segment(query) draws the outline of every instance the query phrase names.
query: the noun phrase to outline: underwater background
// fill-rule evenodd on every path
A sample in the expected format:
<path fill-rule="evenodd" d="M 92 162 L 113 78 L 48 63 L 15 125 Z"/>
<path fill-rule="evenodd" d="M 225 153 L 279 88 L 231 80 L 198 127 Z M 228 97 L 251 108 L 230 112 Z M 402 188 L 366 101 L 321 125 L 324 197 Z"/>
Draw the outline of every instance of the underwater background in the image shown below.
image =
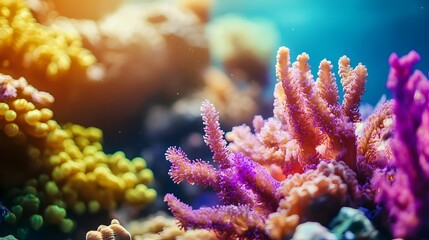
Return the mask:
<path fill-rule="evenodd" d="M 429 156 L 427 152 L 429 124 L 429 2 L 424 0 L 401 1 L 219 0 L 75 0 L 0 0 L 0 239 L 350 239 L 429 239 L 429 194 Z"/>
<path fill-rule="evenodd" d="M 354 1 L 348 2 L 332 0 L 322 2 L 309 0 L 305 1 L 278 1 L 274 0 L 266 1 L 234 1 L 220 0 L 214 5 L 213 16 L 228 14 L 239 14 L 248 18 L 255 19 L 261 18 L 273 23 L 279 32 L 279 40 L 278 44 L 287 46 L 296 54 L 307 52 L 311 56 L 310 65 L 316 67 L 323 57 L 333 62 L 343 55 L 350 57 L 355 63 L 361 62 L 367 66 L 369 72 L 367 88 L 363 98 L 364 102 L 375 104 L 382 94 L 389 94 L 385 86 L 388 70 L 387 57 L 393 52 L 403 55 L 413 49 L 421 53 L 428 52 L 428 30 L 429 26 L 428 1 L 420 0 L 406 2 L 397 0 L 387 2 L 383 1 Z M 419 66 L 428 66 L 428 59 L 422 58 Z M 264 42 L 264 37 L 260 35 L 260 41 Z M 276 77 L 272 74 L 272 78 Z"/>

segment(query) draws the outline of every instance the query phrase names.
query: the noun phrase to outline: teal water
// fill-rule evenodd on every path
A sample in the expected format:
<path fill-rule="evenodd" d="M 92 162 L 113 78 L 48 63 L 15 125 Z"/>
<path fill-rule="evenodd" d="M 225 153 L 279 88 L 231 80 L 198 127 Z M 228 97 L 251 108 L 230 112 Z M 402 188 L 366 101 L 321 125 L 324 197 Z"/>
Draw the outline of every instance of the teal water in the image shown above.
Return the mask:
<path fill-rule="evenodd" d="M 258 18 L 267 19 L 274 23 L 280 34 L 280 45 L 284 45 L 290 48 L 293 60 L 301 52 L 307 52 L 310 56 L 310 61 L 313 75 L 317 74 L 317 66 L 322 59 L 326 58 L 332 62 L 336 72 L 338 58 L 346 54 L 351 60 L 353 67 L 360 62 L 367 66 L 369 75 L 365 94 L 362 101 L 375 104 L 382 94 L 390 96 L 385 86 L 388 72 L 388 58 L 392 51 L 402 55 L 413 49 L 419 52 L 422 57 L 418 67 L 426 72 L 429 70 L 429 0 L 363 0 L 359 1 L 331 0 L 228 0 L 217 0 L 215 6 L 213 17 L 231 13 L 239 14 L 251 19 Z M 272 66 L 274 70 L 275 51 L 274 49 Z M 271 78 L 274 83 L 275 78 L 273 69 Z M 260 41 L 265 41 L 262 35 Z M 272 87 L 267 91 L 272 92 Z"/>

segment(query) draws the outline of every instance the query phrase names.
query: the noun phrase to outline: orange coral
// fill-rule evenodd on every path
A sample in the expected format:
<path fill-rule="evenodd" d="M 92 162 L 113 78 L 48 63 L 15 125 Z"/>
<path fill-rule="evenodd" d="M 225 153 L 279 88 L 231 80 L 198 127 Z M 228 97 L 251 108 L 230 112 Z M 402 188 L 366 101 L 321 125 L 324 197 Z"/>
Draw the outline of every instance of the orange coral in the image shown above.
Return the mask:
<path fill-rule="evenodd" d="M 279 207 L 276 212 L 270 214 L 267 220 L 266 227 L 267 231 L 272 239 L 282 239 L 286 236 L 290 236 L 294 232 L 296 227 L 301 223 L 309 221 L 319 222 L 323 224 L 328 224 L 332 217 L 336 215 L 339 209 L 351 200 L 348 197 L 359 198 L 359 193 L 358 184 L 356 178 L 356 174 L 342 162 L 330 161 L 332 162 L 321 162 L 315 170 L 309 170 L 305 173 L 292 175 L 283 181 L 277 193 L 283 198 L 279 203 Z"/>

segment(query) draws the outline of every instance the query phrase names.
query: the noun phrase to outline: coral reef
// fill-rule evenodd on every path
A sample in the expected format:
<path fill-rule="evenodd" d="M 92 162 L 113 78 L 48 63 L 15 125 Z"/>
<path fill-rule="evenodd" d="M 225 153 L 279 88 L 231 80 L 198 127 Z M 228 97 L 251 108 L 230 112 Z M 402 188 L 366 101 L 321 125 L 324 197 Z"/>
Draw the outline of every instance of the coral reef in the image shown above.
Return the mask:
<path fill-rule="evenodd" d="M 391 228 L 395 237 L 413 239 L 429 237 L 429 209 L 427 204 L 429 200 L 428 188 L 429 174 L 429 158 L 427 148 L 428 143 L 429 111 L 429 82 L 426 76 L 420 71 L 413 68 L 421 58 L 414 50 L 399 59 L 398 54 L 392 54 L 389 59 L 390 69 L 387 86 L 392 92 L 394 97 L 393 110 L 395 117 L 394 127 L 395 133 L 391 141 L 392 150 L 394 157 L 390 167 L 379 173 L 374 181 L 379 190 L 376 199 L 383 202 L 387 207 L 390 217 Z"/>
<path fill-rule="evenodd" d="M 260 116 L 256 116 L 253 121 L 254 134 L 249 127 L 244 125 L 236 127 L 226 135 L 226 139 L 231 142 L 228 146 L 231 150 L 242 154 L 265 166 L 269 167 L 278 180 L 282 180 L 290 174 L 303 172 L 308 164 L 317 164 L 319 159 L 335 159 L 343 161 L 357 173 L 360 181 L 365 182 L 369 180 L 371 176 L 370 172 L 360 170 L 365 167 L 373 168 L 375 161 L 382 163 L 388 161 L 391 156 L 387 153 L 384 159 L 378 159 L 379 146 L 382 142 L 369 139 L 384 133 L 379 139 L 390 132 L 391 103 L 383 104 L 375 114 L 366 122 L 364 128 L 365 133 L 363 137 L 357 137 L 355 133 L 357 124 L 362 124 L 358 108 L 366 77 L 366 68 L 360 64 L 353 69 L 349 66 L 350 60 L 344 56 L 339 61 L 339 73 L 345 94 L 341 106 L 339 103 L 338 88 L 335 82 L 335 76 L 331 73 L 332 67 L 330 61 L 324 60 L 320 63 L 317 81 L 313 80 L 308 64 L 309 56 L 304 53 L 298 56 L 296 62 L 291 66 L 288 48 L 281 48 L 278 55 L 277 74 L 279 80 L 275 88 L 274 116 L 265 120 Z M 389 144 L 383 144 L 388 148 Z"/>
<path fill-rule="evenodd" d="M 103 136 L 101 130 L 93 127 L 85 128 L 78 125 L 68 124 L 61 126 L 53 119 L 53 112 L 47 107 L 54 99 L 49 93 L 39 91 L 32 86 L 23 78 L 16 80 L 6 75 L 0 75 L 0 99 L 1 117 L 0 150 L 4 157 L 1 158 L 1 181 L 0 192 L 3 203 L 10 210 L 3 215 L 1 223 L 8 225 L 7 231 L 15 231 L 21 240 L 25 237 L 29 228 L 36 231 L 45 225 L 57 225 L 62 232 L 69 233 L 74 229 L 75 223 L 71 217 L 70 211 L 79 216 L 86 213 L 91 214 L 115 208 L 121 203 L 125 203 L 141 208 L 156 197 L 156 191 L 145 186 L 153 181 L 153 174 L 151 170 L 147 169 L 145 161 L 141 158 L 136 158 L 131 161 L 121 152 L 117 152 L 111 155 L 103 152 L 101 141 Z M 6 231 L 3 227 L 1 232 Z"/>
<path fill-rule="evenodd" d="M 227 134 L 227 139 L 233 142 L 228 147 L 218 122 L 218 115 L 213 105 L 206 101 L 201 108 L 205 130 L 204 140 L 214 154 L 213 161 L 218 167 L 203 161 L 190 161 L 181 149 L 171 148 L 167 149 L 166 157 L 172 164 L 169 174 L 176 184 L 186 180 L 190 183 L 213 188 L 220 198 L 222 205 L 193 209 L 169 193 L 164 198 L 173 214 L 184 229 L 197 228 L 214 230 L 219 238 L 228 236 L 243 239 L 281 239 L 285 237 L 291 237 L 298 224 L 309 221 L 319 221 L 326 225 L 338 213 L 340 206 L 372 203 L 373 190 L 369 181 L 372 176 L 372 170 L 382 167 L 391 159 L 390 155 L 375 154 L 382 147 L 390 147 L 385 142 L 389 139 L 380 135 L 390 133 L 391 103 L 383 104 L 365 124 L 363 137 L 358 137 L 355 133 L 357 124 L 361 122 L 358 108 L 366 77 L 366 68 L 360 64 L 352 70 L 348 57 L 342 57 L 339 62 L 341 80 L 345 94 L 342 104 L 338 103 L 338 91 L 330 62 L 323 60 L 320 65 L 319 77 L 315 83 L 308 67 L 308 55 L 304 53 L 297 57 L 297 61 L 290 67 L 289 49 L 283 47 L 278 50 L 277 67 L 278 82 L 275 89 L 274 117 L 264 120 L 259 116 L 255 117 L 254 124 L 256 134 L 252 134 L 248 126 L 235 127 L 232 132 Z M 368 149 L 376 149 L 371 154 Z M 311 211 L 316 208 L 324 211 Z"/>
<path fill-rule="evenodd" d="M 110 224 L 109 226 L 104 225 L 100 225 L 97 229 L 97 231 L 89 231 L 86 235 L 86 240 L 131 240 L 131 236 L 129 232 L 120 224 L 118 220 L 114 219 L 113 219 Z"/>

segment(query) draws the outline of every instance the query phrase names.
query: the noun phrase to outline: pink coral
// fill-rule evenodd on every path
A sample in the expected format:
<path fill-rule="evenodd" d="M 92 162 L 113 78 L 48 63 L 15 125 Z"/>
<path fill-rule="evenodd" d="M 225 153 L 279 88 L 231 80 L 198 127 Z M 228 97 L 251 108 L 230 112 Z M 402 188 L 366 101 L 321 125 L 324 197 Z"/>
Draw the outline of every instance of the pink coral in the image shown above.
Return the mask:
<path fill-rule="evenodd" d="M 266 120 L 259 116 L 255 117 L 253 123 L 255 134 L 245 125 L 234 128 L 226 137 L 232 142 L 228 147 L 218 122 L 218 115 L 213 105 L 206 101 L 201 108 L 206 133 L 204 140 L 214 154 L 213 161 L 217 164 L 217 168 L 206 162 L 189 160 L 183 151 L 177 148 L 170 148 L 165 156 L 172 164 L 170 175 L 176 183 L 186 180 L 190 182 L 212 187 L 217 193 L 223 205 L 194 210 L 169 193 L 165 199 L 174 215 L 185 229 L 192 228 L 202 228 L 214 230 L 220 238 L 225 236 L 242 239 L 279 239 L 290 236 L 298 224 L 309 221 L 320 221 L 326 224 L 338 211 L 341 206 L 359 204 L 373 196 L 373 192 L 368 180 L 372 177 L 372 173 L 375 168 L 383 167 L 390 159 L 388 140 L 390 131 L 391 103 L 386 103 L 370 117 L 366 124 L 361 122 L 358 107 L 363 92 L 366 75 L 366 68 L 360 64 L 353 69 L 349 65 L 349 59 L 345 57 L 340 58 L 340 74 L 345 94 L 342 104 L 338 103 L 338 91 L 330 62 L 323 60 L 319 68 L 318 79 L 314 82 L 308 64 L 308 55 L 304 53 L 290 66 L 289 50 L 283 47 L 278 51 L 277 66 L 278 82 L 275 89 L 274 116 Z M 356 126 L 364 124 L 363 136 L 356 136 Z"/>
<path fill-rule="evenodd" d="M 350 60 L 344 56 L 339 61 L 339 73 L 345 94 L 341 106 L 338 102 L 339 98 L 331 63 L 323 59 L 319 66 L 318 78 L 314 82 L 308 64 L 309 56 L 304 53 L 298 56 L 296 61 L 291 65 L 290 60 L 289 49 L 283 47 L 278 50 L 277 61 L 277 72 L 278 82 L 275 88 L 274 97 L 274 116 L 265 120 L 261 116 L 256 116 L 253 122 L 254 134 L 249 127 L 244 125 L 235 127 L 226 135 L 227 140 L 231 142 L 228 147 L 235 152 L 239 152 L 266 166 L 274 166 L 282 169 L 284 177 L 290 174 L 303 172 L 308 164 L 317 164 L 320 158 L 333 160 L 334 159 L 343 161 L 359 175 L 364 174 L 357 168 L 362 167 L 357 161 L 369 162 L 375 161 L 366 148 L 371 146 L 371 150 L 378 147 L 380 142 L 374 138 L 374 132 L 381 131 L 388 132 L 390 125 L 379 123 L 391 117 L 391 104 L 384 105 L 382 110 L 378 110 L 365 125 L 365 138 L 358 138 L 355 133 L 356 125 L 361 123 L 358 107 L 364 90 L 364 85 L 367 74 L 364 66 L 360 64 L 354 68 L 350 68 Z M 370 175 L 359 176 L 365 181 Z M 358 157 L 358 152 L 364 154 L 363 158 Z M 276 176 L 281 177 L 277 171 Z"/>

